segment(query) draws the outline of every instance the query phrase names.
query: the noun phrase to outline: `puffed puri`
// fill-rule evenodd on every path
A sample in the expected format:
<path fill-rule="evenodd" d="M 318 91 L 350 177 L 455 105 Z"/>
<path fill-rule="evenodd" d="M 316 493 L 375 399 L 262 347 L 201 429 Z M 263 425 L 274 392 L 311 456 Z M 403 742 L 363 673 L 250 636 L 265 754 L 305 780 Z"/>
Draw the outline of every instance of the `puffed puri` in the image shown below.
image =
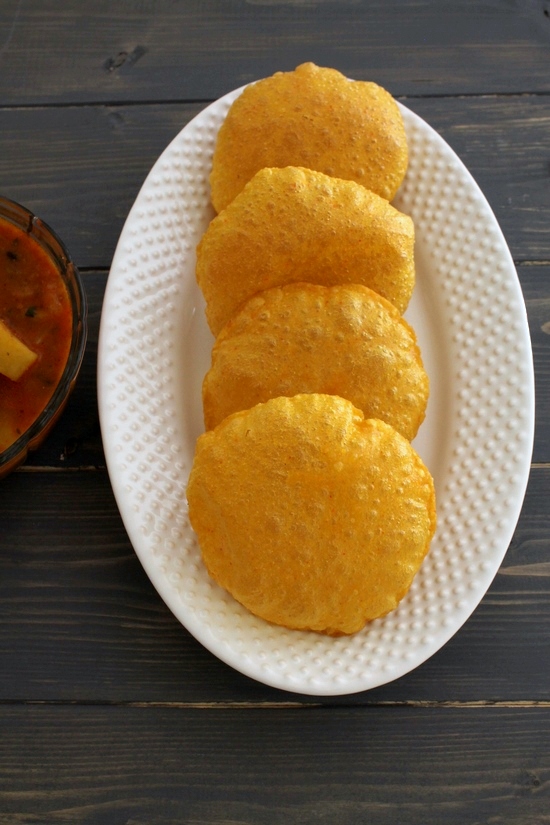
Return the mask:
<path fill-rule="evenodd" d="M 354 634 L 368 622 L 393 610 L 408 591 L 427 552 L 436 527 L 435 494 L 432 476 L 408 441 L 390 426 L 376 419 L 366 419 L 349 401 L 325 394 L 307 394 L 274 399 L 228 417 L 214 430 L 199 436 L 187 490 L 190 521 L 197 535 L 206 567 L 212 578 L 254 614 L 274 624 L 331 635 Z"/>
<path fill-rule="evenodd" d="M 390 424 L 410 441 L 415 437 L 425 416 L 429 392 L 429 383 L 414 330 L 390 303 L 367 287 L 351 283 L 328 287 L 298 282 L 264 291 L 250 299 L 228 323 L 217 338 L 212 353 L 212 364 L 204 379 L 202 390 L 205 427 L 211 430 L 230 414 L 279 396 L 292 396 L 306 392 L 338 395 L 349 400 L 369 418 L 378 418 Z"/>
<path fill-rule="evenodd" d="M 363 284 L 389 300 L 402 314 L 407 307 L 415 284 L 414 242 L 415 237 L 413 220 L 382 198 L 354 182 L 331 177 L 305 168 L 264 168 L 257 173 L 230 205 L 211 222 L 197 247 L 196 277 L 206 302 L 206 318 L 215 336 L 245 302 L 260 291 L 294 282 L 308 282 L 327 286 L 344 283 Z"/>
<path fill-rule="evenodd" d="M 406 132 L 398 105 L 389 92 L 374 82 L 350 80 L 333 68 L 320 67 L 310 62 L 302 64 L 290 72 L 279 72 L 246 87 L 231 106 L 218 134 L 210 179 L 213 205 L 218 212 L 227 207 L 257 171 L 265 167 L 303 166 L 336 177 L 353 180 L 389 200 L 393 199 L 406 173 L 408 162 L 408 152 Z"/>

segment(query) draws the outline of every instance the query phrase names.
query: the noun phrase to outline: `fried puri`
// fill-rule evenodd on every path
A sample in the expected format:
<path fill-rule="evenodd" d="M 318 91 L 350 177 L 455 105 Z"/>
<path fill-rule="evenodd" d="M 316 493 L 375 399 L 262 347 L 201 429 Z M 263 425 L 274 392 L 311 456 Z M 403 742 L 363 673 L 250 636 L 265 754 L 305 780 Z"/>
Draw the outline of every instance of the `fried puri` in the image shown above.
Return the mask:
<path fill-rule="evenodd" d="M 212 353 L 212 365 L 203 382 L 203 409 L 206 429 L 212 429 L 231 413 L 249 408 L 278 396 L 291 396 L 302 393 L 320 393 L 337 395 L 349 400 L 369 418 L 378 418 L 390 424 L 408 440 L 412 440 L 424 418 L 429 394 L 429 384 L 414 331 L 391 304 L 368 288 L 356 284 L 327 287 L 302 283 L 271 289 L 254 296 L 228 323 L 217 338 Z"/>
<path fill-rule="evenodd" d="M 304 394 L 290 398 L 280 397 L 228 417 L 216 429 L 199 436 L 187 490 L 190 520 L 199 540 L 204 562 L 212 578 L 254 614 L 276 624 L 295 629 L 308 629 L 332 635 L 355 633 L 369 621 L 392 611 L 406 594 L 428 550 L 436 523 L 434 486 L 430 474 L 408 441 L 383 421 L 365 418 L 349 401 L 330 395 Z"/>
<path fill-rule="evenodd" d="M 270 168 L 261 170 L 229 206 L 210 223 L 197 248 L 196 277 L 206 301 L 206 314 L 209 325 L 215 336 L 249 297 L 263 290 L 293 282 L 306 282 L 328 285 L 343 283 L 363 284 L 385 297 L 402 313 L 407 307 L 415 282 L 414 251 L 414 226 L 411 218 L 397 210 L 383 199 L 356 183 L 335 178 L 303 168 L 287 167 L 283 169 Z"/>
<path fill-rule="evenodd" d="M 232 104 L 218 134 L 210 179 L 213 206 L 219 213 L 230 203 L 257 171 L 265 167 L 303 166 L 336 177 L 354 180 L 388 200 L 392 200 L 405 175 L 408 161 L 407 139 L 399 107 L 387 91 L 373 82 L 351 81 L 335 69 L 319 67 L 311 63 L 304 63 L 291 72 L 280 72 L 247 87 Z"/>

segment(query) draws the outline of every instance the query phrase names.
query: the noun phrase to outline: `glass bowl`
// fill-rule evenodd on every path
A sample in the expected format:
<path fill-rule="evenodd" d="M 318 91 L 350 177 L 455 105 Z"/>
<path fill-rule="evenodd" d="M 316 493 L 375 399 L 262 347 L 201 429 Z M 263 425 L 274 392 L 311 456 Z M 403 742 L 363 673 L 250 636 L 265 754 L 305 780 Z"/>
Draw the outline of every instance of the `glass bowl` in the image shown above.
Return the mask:
<path fill-rule="evenodd" d="M 20 437 L 0 453 L 0 480 L 25 460 L 29 452 L 38 448 L 42 443 L 58 419 L 64 408 L 77 379 L 84 353 L 87 334 L 87 300 L 79 273 L 64 244 L 50 227 L 27 209 L 16 202 L 0 196 L 0 221 L 13 224 L 35 240 L 49 256 L 65 285 L 69 296 L 72 313 L 72 334 L 69 353 L 63 373 L 50 399 L 34 421 Z"/>

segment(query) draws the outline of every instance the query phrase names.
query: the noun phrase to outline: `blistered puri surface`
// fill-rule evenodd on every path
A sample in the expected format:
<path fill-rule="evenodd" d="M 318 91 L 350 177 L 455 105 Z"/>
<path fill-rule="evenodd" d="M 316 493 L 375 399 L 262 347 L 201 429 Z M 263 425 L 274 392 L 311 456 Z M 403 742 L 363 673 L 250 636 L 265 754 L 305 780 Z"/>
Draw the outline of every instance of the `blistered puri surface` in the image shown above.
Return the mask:
<path fill-rule="evenodd" d="M 110 274 L 101 322 L 98 385 L 102 431 L 111 481 L 129 537 L 154 586 L 181 623 L 213 653 L 237 669 L 261 682 L 291 691 L 319 695 L 345 694 L 372 688 L 407 673 L 439 649 L 460 627 L 482 598 L 506 552 L 518 518 L 527 481 L 533 438 L 534 402 L 532 358 L 525 309 L 515 270 L 499 227 L 482 193 L 453 151 L 426 123 L 402 107 L 410 146 L 410 169 L 394 204 L 413 218 L 416 229 L 417 285 L 407 317 L 417 333 L 431 384 L 429 409 L 415 445 L 435 477 L 439 525 L 429 553 L 406 598 L 395 611 L 352 637 L 333 638 L 279 628 L 255 618 L 208 578 L 188 517 L 185 492 L 197 435 L 201 432 L 200 385 L 209 363 L 212 341 L 204 319 L 204 305 L 195 281 L 195 247 L 213 215 L 209 200 L 208 177 L 216 132 L 236 92 L 208 107 L 177 136 L 155 164 L 136 200 L 121 235 Z"/>

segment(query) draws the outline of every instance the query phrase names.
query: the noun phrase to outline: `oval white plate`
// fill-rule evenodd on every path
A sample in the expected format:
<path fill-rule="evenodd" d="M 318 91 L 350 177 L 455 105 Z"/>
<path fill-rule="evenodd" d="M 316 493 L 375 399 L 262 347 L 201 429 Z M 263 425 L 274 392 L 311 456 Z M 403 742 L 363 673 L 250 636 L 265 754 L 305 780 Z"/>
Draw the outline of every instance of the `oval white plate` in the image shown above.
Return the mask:
<path fill-rule="evenodd" d="M 440 136 L 416 115 L 401 106 L 410 145 L 410 167 L 395 204 L 416 221 L 417 283 L 407 317 L 416 330 L 432 387 L 427 416 L 414 445 L 434 475 L 438 502 L 438 528 L 432 547 L 410 591 L 397 610 L 351 637 L 333 638 L 278 628 L 252 616 L 208 578 L 188 519 L 185 492 L 197 437 L 202 430 L 201 381 L 209 365 L 213 340 L 206 326 L 203 301 L 195 282 L 195 247 L 214 214 L 209 203 L 208 175 L 217 131 L 239 89 L 210 105 L 183 129 L 155 163 L 130 211 L 118 244 L 107 286 L 100 331 L 98 381 L 100 415 L 107 465 L 118 505 L 133 547 L 156 589 L 177 618 L 206 648 L 236 669 L 268 685 L 305 694 L 332 695 L 357 692 L 389 682 L 418 666 L 449 640 L 479 603 L 501 564 L 519 516 L 528 478 L 534 427 L 534 387 L 531 347 L 524 303 L 512 259 L 492 211 L 467 169 Z"/>

